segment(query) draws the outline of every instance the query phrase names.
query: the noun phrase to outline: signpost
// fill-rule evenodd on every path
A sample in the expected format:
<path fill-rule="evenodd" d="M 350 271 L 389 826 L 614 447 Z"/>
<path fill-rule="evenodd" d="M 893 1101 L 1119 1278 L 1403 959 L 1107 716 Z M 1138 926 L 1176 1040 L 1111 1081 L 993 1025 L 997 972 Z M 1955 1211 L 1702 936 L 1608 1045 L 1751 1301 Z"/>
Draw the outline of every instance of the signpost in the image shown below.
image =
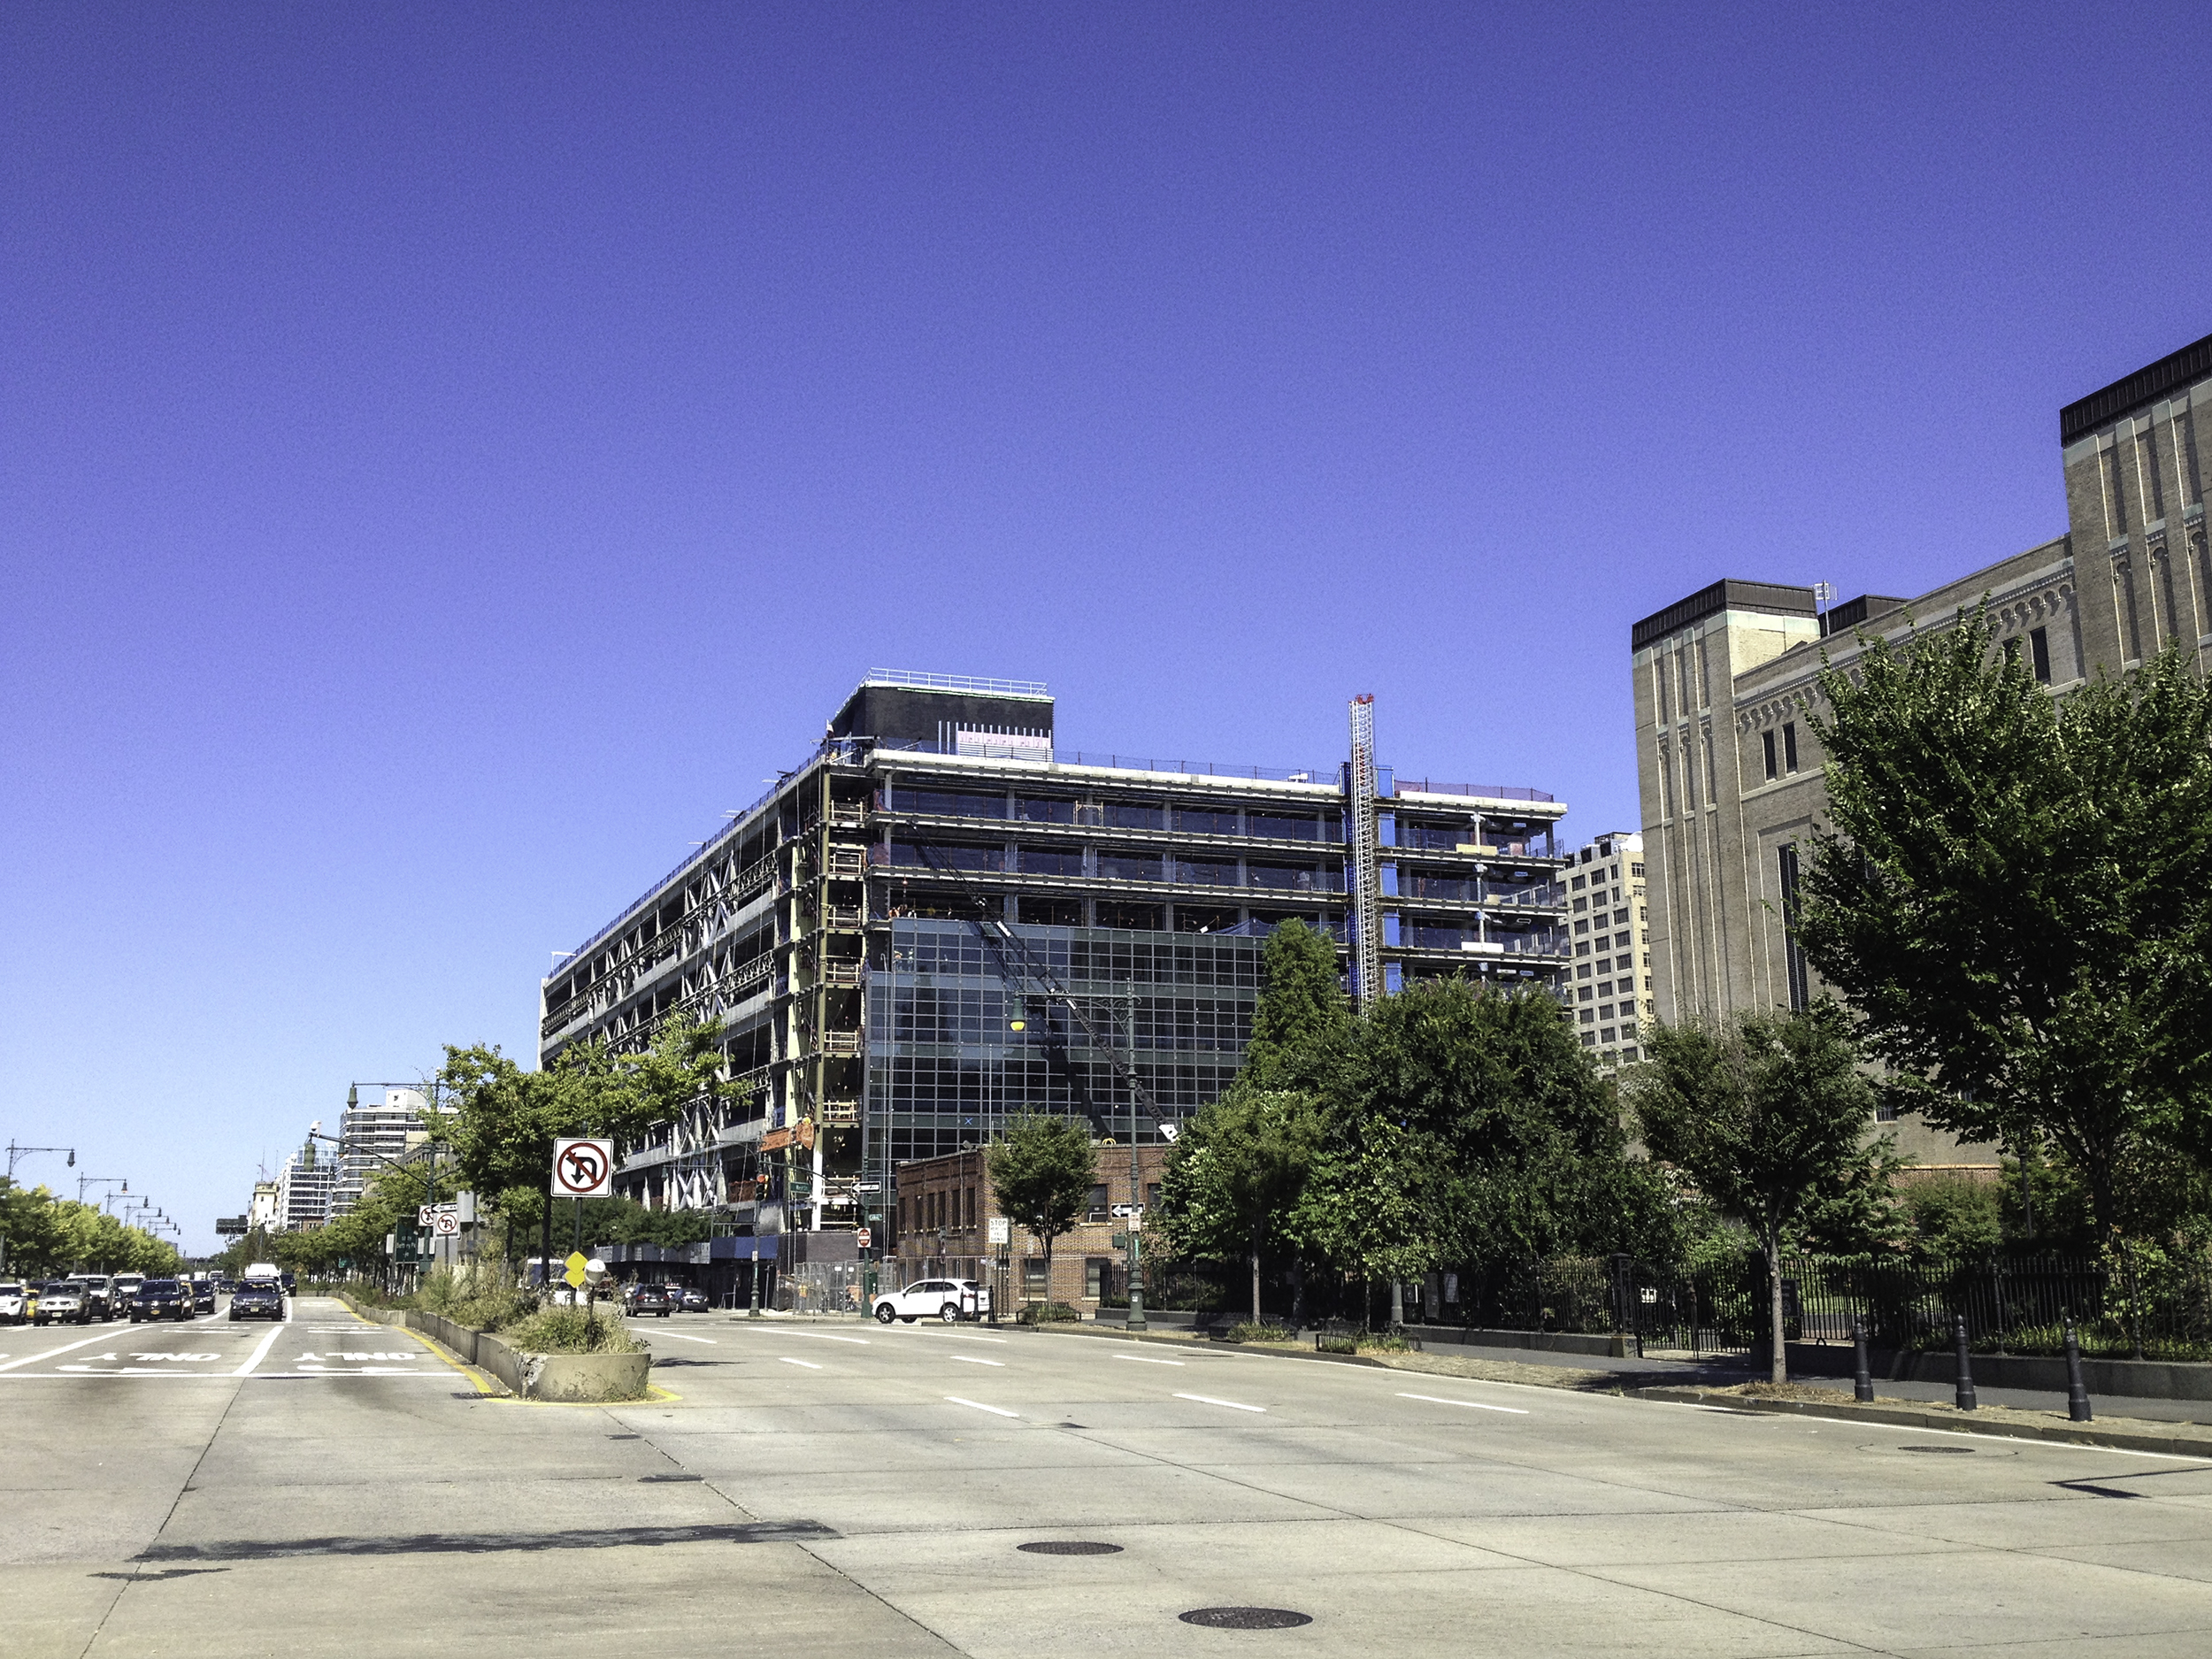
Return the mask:
<path fill-rule="evenodd" d="M 555 1141 L 552 1180 L 556 1194 L 578 1199 L 611 1196 L 614 1158 L 612 1140 L 593 1138 L 562 1138 Z"/>

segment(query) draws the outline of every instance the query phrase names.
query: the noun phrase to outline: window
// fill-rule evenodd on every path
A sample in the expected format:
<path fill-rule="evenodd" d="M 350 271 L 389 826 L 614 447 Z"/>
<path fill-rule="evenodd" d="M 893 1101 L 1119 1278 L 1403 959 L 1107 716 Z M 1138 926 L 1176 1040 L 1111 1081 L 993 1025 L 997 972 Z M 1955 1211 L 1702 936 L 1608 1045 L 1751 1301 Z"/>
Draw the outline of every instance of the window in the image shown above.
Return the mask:
<path fill-rule="evenodd" d="M 1569 885 L 1571 891 L 1578 892 L 1583 891 L 1586 885 L 1586 878 L 1578 875 L 1571 878 Z"/>
<path fill-rule="evenodd" d="M 1795 843 L 1786 843 L 1778 849 L 1778 870 L 1785 932 L 1785 962 L 1791 1010 L 1794 1011 L 1808 1008 L 1810 1001 L 1807 960 L 1794 933 L 1798 913 L 1799 860 Z"/>
<path fill-rule="evenodd" d="M 1122 803 L 1108 803 L 1104 810 L 1104 822 L 1108 827 L 1148 830 L 1158 830 L 1165 828 L 1165 810 L 1157 806 Z"/>
<path fill-rule="evenodd" d="M 1613 993 L 1613 983 L 1610 979 L 1599 983 L 1597 988 L 1600 996 L 1610 996 Z"/>
<path fill-rule="evenodd" d="M 1577 968 L 1577 978 L 1590 978 L 1593 972 L 1592 966 L 1587 964 L 1583 964 Z"/>
<path fill-rule="evenodd" d="M 1025 799 L 1018 803 L 1017 817 L 1028 821 L 1059 824 L 1074 824 L 1076 816 L 1076 802 L 1067 799 Z"/>
<path fill-rule="evenodd" d="M 2049 684 L 2052 677 L 2047 628 L 2038 627 L 2030 631 L 2028 637 L 2031 651 L 2031 664 L 2035 679 L 2040 683 Z"/>
<path fill-rule="evenodd" d="M 1239 833 L 1239 819 L 1237 812 L 1187 809 L 1178 809 L 1174 815 L 1175 826 L 1179 831 L 1200 834 L 1233 836 Z"/>
<path fill-rule="evenodd" d="M 1041 1257 L 1025 1257 L 1023 1262 L 1023 1287 L 1025 1295 L 1042 1297 L 1048 1294 L 1045 1261 Z"/>
<path fill-rule="evenodd" d="M 1799 771 L 1799 760 L 1796 729 L 1793 723 L 1785 723 L 1781 729 L 1782 734 L 1785 770 L 1791 774 Z"/>
<path fill-rule="evenodd" d="M 1639 1058 L 1639 1050 L 1633 1046 L 1622 1048 L 1619 1057 L 1625 1062 L 1633 1062 Z"/>
<path fill-rule="evenodd" d="M 1594 987 L 1587 986 L 1581 986 L 1578 991 L 1578 1000 L 1584 1002 L 1589 1002 L 1594 1000 Z"/>
<path fill-rule="evenodd" d="M 1107 1219 L 1109 1204 L 1108 1187 L 1103 1184 L 1096 1184 L 1090 1188 L 1087 1206 L 1087 1221 L 1099 1221 Z"/>
<path fill-rule="evenodd" d="M 1102 1259 L 1092 1258 L 1086 1261 L 1084 1294 L 1086 1299 L 1095 1301 L 1102 1299 L 1104 1279 L 1108 1263 Z"/>
<path fill-rule="evenodd" d="M 957 794 L 917 790 L 900 790 L 895 802 L 899 810 L 929 815 L 1003 818 L 1008 815 L 1004 796 Z"/>
<path fill-rule="evenodd" d="M 1248 833 L 1253 836 L 1278 839 L 1317 840 L 1321 838 L 1317 820 L 1311 818 L 1292 818 L 1253 813 L 1248 816 Z"/>
<path fill-rule="evenodd" d="M 1646 876 L 1645 865 L 1640 863 L 1635 863 L 1631 864 L 1631 874 L 1632 878 L 1640 879 Z"/>
<path fill-rule="evenodd" d="M 1575 956 L 1579 956 L 1590 955 L 1591 947 L 1588 942 L 1581 942 L 1575 945 Z"/>
<path fill-rule="evenodd" d="M 1069 850 L 1022 847 L 1018 854 L 1019 868 L 1025 873 L 1059 876 L 1079 877 L 1084 874 L 1084 856 L 1079 849 Z"/>
<path fill-rule="evenodd" d="M 1772 780 L 1778 777 L 1778 762 L 1776 739 L 1773 731 L 1762 732 L 1763 756 L 1764 775 L 1766 780 Z"/>

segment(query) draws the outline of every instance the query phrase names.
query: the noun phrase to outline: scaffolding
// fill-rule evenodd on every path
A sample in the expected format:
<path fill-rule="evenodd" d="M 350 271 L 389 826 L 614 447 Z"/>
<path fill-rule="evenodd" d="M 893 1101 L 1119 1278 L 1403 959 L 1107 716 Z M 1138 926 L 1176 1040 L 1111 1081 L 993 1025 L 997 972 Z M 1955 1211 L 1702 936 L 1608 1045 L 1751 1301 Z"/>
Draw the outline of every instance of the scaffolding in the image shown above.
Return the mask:
<path fill-rule="evenodd" d="M 1385 995 L 1379 813 L 1377 809 L 1378 777 L 1375 757 L 1372 693 L 1355 696 L 1349 704 L 1350 754 L 1347 792 L 1352 823 L 1352 996 L 1357 1005 Z"/>

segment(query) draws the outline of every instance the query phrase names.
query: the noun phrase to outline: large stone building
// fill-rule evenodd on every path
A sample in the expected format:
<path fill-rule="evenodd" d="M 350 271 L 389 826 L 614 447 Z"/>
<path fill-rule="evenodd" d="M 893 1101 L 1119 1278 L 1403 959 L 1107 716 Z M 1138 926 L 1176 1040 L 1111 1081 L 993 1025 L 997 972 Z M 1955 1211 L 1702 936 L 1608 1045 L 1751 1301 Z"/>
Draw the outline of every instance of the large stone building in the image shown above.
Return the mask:
<path fill-rule="evenodd" d="M 2212 336 L 2064 408 L 2059 424 L 2070 526 L 2066 534 L 1909 599 L 1867 595 L 1821 611 L 1811 588 L 1720 580 L 1634 625 L 1632 637 L 1637 750 L 1650 896 L 1653 1002 L 1665 1021 L 1808 1002 L 1819 984 L 1786 928 L 1801 864 L 1825 806 L 1820 753 L 1807 720 L 1824 663 L 1848 666 L 1860 634 L 1895 640 L 1915 625 L 1942 626 L 1986 598 L 2003 634 L 2055 694 L 2101 671 L 2121 673 L 2176 641 L 2203 665 L 2212 650 L 2212 563 L 2208 563 L 2202 482 L 2212 464 Z M 1918 1146 L 1908 1129 L 1905 1148 L 1928 1159 L 1956 1155 L 1933 1137 Z"/>

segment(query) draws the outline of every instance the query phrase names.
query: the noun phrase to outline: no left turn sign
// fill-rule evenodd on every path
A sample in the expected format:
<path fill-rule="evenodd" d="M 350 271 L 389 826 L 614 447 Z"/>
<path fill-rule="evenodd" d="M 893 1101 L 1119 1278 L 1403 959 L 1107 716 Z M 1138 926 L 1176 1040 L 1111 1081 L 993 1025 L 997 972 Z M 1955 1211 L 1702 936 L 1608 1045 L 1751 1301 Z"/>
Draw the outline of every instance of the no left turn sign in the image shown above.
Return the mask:
<path fill-rule="evenodd" d="M 612 1141 L 604 1139 L 565 1138 L 556 1141 L 552 1174 L 553 1190 L 557 1195 L 581 1198 L 611 1196 L 614 1158 Z"/>

